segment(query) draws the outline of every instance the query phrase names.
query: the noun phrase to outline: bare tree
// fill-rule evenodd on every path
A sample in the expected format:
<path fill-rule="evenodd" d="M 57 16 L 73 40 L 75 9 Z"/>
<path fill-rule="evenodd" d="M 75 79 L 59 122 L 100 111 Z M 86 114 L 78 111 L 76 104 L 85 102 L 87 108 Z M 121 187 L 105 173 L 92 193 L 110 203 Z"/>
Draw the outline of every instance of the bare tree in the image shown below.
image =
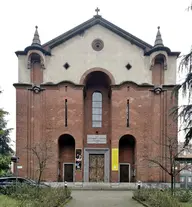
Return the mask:
<path fill-rule="evenodd" d="M 192 47 L 190 51 L 188 54 L 184 55 L 181 56 L 181 61 L 179 67 L 179 71 L 177 71 L 181 74 L 185 73 L 185 76 L 181 82 L 181 84 L 177 85 L 173 91 L 173 94 L 178 97 L 178 94 L 181 93 L 182 97 L 188 99 L 188 103 L 182 105 L 174 108 L 173 111 L 173 113 L 177 119 L 179 117 L 181 121 L 181 131 L 182 129 L 185 133 L 184 137 L 185 139 L 184 145 L 187 146 L 190 142 L 192 138 Z M 189 6 L 188 6 L 187 10 L 190 11 L 192 10 L 192 4 Z"/>
<path fill-rule="evenodd" d="M 46 139 L 45 140 L 40 142 L 40 143 L 35 144 L 34 146 L 26 148 L 36 157 L 36 158 L 38 165 L 38 170 L 37 168 L 38 174 L 38 185 L 40 184 L 44 170 L 46 169 L 47 163 L 47 162 L 52 156 L 50 152 L 51 152 L 51 146 L 52 142 Z"/>
<path fill-rule="evenodd" d="M 148 161 L 157 165 L 158 166 L 165 172 L 170 176 L 171 180 L 171 189 L 173 195 L 174 189 L 174 185 L 176 178 L 181 171 L 188 168 L 188 166 L 187 164 L 181 165 L 180 166 L 177 160 L 175 159 L 182 155 L 182 153 L 188 148 L 184 145 L 179 147 L 178 144 L 177 138 L 173 137 L 167 137 L 167 139 L 166 143 L 159 143 L 155 141 L 153 142 L 159 146 L 164 147 L 165 151 L 166 152 L 164 156 L 160 156 L 153 158 L 147 158 Z"/>

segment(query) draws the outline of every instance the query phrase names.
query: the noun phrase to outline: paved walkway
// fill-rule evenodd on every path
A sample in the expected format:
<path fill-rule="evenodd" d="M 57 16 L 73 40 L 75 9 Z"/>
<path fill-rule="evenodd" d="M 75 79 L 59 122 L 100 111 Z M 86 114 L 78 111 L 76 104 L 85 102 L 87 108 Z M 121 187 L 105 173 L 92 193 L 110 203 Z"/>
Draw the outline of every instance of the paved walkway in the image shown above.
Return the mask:
<path fill-rule="evenodd" d="M 130 191 L 72 191 L 72 195 L 73 199 L 65 206 L 70 207 L 142 207 L 142 206 L 132 199 L 132 192 Z"/>

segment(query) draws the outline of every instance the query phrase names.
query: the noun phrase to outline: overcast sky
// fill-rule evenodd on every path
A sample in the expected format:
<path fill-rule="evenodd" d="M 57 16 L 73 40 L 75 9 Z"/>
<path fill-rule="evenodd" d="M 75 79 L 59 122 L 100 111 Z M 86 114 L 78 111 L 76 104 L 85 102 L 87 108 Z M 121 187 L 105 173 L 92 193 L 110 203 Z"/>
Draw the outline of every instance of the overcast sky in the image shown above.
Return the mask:
<path fill-rule="evenodd" d="M 102 17 L 108 20 L 141 39 L 153 45 L 157 30 L 157 26 L 161 27 L 161 32 L 164 43 L 164 45 L 169 47 L 173 51 L 180 51 L 183 53 L 189 52 L 192 41 L 192 31 L 191 22 L 192 12 L 187 12 L 186 9 L 191 4 L 191 0 L 133 0 L 120 0 L 116 1 L 102 0 L 53 0 L 35 0 L 31 1 L 23 0 L 2 0 L 0 3 L 0 57 L 1 61 L 0 72 L 0 86 L 4 93 L 0 97 L 0 107 L 2 107 L 10 113 L 8 117 L 8 126 L 14 128 L 16 127 L 15 120 L 16 115 L 15 106 L 15 89 L 12 84 L 18 82 L 18 67 L 17 58 L 14 52 L 18 50 L 22 50 L 31 44 L 36 25 L 38 25 L 41 42 L 44 43 L 91 18 L 95 15 L 95 9 L 97 6 L 100 8 Z M 15 129 L 11 135 L 13 140 L 15 140 Z"/>

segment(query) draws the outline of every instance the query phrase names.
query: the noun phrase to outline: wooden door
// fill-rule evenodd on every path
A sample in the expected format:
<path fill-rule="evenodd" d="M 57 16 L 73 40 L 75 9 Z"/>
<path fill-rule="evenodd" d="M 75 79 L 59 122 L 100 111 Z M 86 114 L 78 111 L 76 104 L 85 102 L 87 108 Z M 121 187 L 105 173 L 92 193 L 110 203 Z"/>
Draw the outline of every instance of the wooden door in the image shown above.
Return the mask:
<path fill-rule="evenodd" d="M 92 182 L 104 182 L 104 154 L 90 154 L 89 157 L 89 181 Z"/>
<path fill-rule="evenodd" d="M 126 164 L 120 164 L 120 182 L 129 182 L 129 165 L 128 164 L 124 165 Z"/>
<path fill-rule="evenodd" d="M 64 164 L 64 181 L 71 182 L 73 182 L 73 169 L 74 165 L 72 164 Z"/>

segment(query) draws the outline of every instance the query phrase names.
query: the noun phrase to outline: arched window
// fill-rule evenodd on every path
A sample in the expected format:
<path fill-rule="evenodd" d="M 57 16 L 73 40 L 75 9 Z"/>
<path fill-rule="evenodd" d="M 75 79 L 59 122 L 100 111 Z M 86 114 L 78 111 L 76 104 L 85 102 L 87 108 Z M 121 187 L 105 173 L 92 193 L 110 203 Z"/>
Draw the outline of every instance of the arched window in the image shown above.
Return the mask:
<path fill-rule="evenodd" d="M 32 67 L 36 64 L 41 64 L 41 59 L 40 55 L 36 53 L 34 53 L 30 54 L 30 56 L 28 58 L 28 69 L 34 68 Z"/>
<path fill-rule="evenodd" d="M 96 128 L 97 127 L 102 127 L 102 96 L 101 92 L 94 92 L 92 95 L 92 127 Z"/>

